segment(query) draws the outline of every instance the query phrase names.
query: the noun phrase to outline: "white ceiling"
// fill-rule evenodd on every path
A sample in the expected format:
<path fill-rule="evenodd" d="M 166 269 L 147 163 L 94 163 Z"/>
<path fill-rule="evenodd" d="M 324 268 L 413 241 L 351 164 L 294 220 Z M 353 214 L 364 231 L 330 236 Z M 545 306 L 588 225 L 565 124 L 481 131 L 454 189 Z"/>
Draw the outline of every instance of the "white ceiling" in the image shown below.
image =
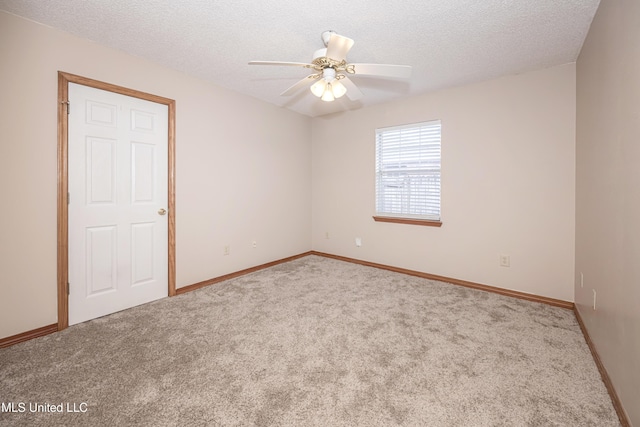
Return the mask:
<path fill-rule="evenodd" d="M 322 1 L 292 0 L 0 0 L 0 9 L 74 34 L 210 81 L 216 84 L 310 116 L 316 116 L 411 96 L 443 88 L 572 62 L 576 60 L 600 0 L 410 0 L 393 2 L 377 0 Z M 246 65 L 249 60 L 268 60 L 309 62 L 315 50 L 324 47 L 320 35 L 326 29 L 356 40 L 348 56 L 348 62 L 401 64 L 413 66 L 412 78 L 407 81 L 356 76 L 351 78 L 364 93 L 363 99 L 353 102 L 344 97 L 331 103 L 323 102 L 304 89 L 292 97 L 279 97 L 280 93 L 311 72 L 302 68 Z"/>

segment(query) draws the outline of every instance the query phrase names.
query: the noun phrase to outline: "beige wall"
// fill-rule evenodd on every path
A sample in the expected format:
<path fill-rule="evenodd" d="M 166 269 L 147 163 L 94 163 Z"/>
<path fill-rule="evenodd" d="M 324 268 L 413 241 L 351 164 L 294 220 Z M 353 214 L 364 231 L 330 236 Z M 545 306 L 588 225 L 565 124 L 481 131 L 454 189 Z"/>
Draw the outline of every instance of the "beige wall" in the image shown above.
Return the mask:
<path fill-rule="evenodd" d="M 575 64 L 567 65 L 503 78 L 313 120 L 312 237 L 314 250 L 566 300 L 573 302 L 575 150 Z M 442 120 L 442 228 L 437 228 L 374 222 L 374 137 L 376 128 L 430 120 Z M 510 254 L 511 268 L 499 267 L 499 253 Z M 355 247 L 354 237 L 362 238 L 362 247 Z"/>
<path fill-rule="evenodd" d="M 123 53 L 5 13 L 0 11 L 0 132 L 0 177 L 4 206 L 0 211 L 0 338 L 23 332 L 57 322 L 56 287 L 56 133 L 57 70 L 64 71 L 174 99 L 177 105 L 177 286 L 183 286 L 242 269 L 307 251 L 311 248 L 310 229 L 310 140 L 311 124 L 309 119 Z M 224 245 L 231 245 L 231 255 L 223 256 Z M 253 240 L 258 242 L 258 248 L 250 247 Z"/>
<path fill-rule="evenodd" d="M 577 62 L 577 149 L 576 236 L 576 277 L 584 276 L 583 288 L 578 279 L 575 288 L 576 304 L 597 350 L 633 425 L 640 426 L 640 148 L 640 3 L 636 0 L 602 0 Z M 597 293 L 596 310 L 592 309 L 594 289 Z"/>
<path fill-rule="evenodd" d="M 312 249 L 562 299 L 575 301 L 634 426 L 640 424 L 640 369 L 640 286 L 640 201 L 638 194 L 640 151 L 640 3 L 634 0 L 603 0 L 577 63 L 438 92 L 408 100 L 311 120 L 154 64 L 0 11 L 0 177 L 5 205 L 0 211 L 0 338 L 56 322 L 56 71 L 61 70 L 171 98 L 177 100 L 177 277 L 178 287 Z M 443 120 L 443 227 L 434 228 L 372 222 L 374 187 L 374 134 L 375 128 L 434 119 Z M 511 268 L 498 267 L 499 253 L 511 255 Z M 231 245 L 231 256 L 222 256 L 223 246 Z M 594 288 L 597 292 L 597 311 L 592 310 Z M 363 239 L 363 247 L 354 247 L 355 236 Z"/>

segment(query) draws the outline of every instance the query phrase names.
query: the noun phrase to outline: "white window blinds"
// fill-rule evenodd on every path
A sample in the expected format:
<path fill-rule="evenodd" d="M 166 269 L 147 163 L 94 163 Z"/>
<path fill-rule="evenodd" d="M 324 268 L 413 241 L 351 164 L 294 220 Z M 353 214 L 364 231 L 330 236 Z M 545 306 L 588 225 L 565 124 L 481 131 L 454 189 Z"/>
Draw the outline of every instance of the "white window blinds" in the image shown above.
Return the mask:
<path fill-rule="evenodd" d="M 440 221 L 441 171 L 441 124 L 439 120 L 408 125 L 378 129 L 376 131 L 376 215 L 382 216 L 423 219 Z"/>

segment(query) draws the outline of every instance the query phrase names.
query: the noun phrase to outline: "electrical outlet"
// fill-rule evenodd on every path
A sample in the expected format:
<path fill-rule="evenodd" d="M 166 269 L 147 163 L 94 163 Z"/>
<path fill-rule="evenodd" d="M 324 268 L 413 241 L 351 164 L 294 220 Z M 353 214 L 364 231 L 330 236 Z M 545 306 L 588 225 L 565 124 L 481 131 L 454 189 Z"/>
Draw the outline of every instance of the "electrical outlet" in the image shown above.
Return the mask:
<path fill-rule="evenodd" d="M 329 239 L 330 237 L 329 238 L 329 233 L 327 230 L 325 233 L 325 239 Z"/>
<path fill-rule="evenodd" d="M 355 244 L 357 247 L 361 247 L 362 245 L 362 241 L 360 237 L 356 237 L 355 240 Z"/>
<path fill-rule="evenodd" d="M 584 286 L 584 277 L 582 272 L 580 272 L 580 285 L 582 289 Z"/>
<path fill-rule="evenodd" d="M 510 256 L 505 254 L 500 254 L 500 260 L 499 258 L 500 264 L 500 266 L 505 267 L 510 267 Z"/>
<path fill-rule="evenodd" d="M 597 290 L 593 289 L 593 309 L 595 312 L 596 308 L 596 291 Z"/>
<path fill-rule="evenodd" d="M 257 241 L 254 240 L 252 243 L 252 247 L 255 248 L 257 247 Z"/>
<path fill-rule="evenodd" d="M 230 247 L 229 245 L 225 245 L 224 248 L 223 254 L 226 255 L 230 255 Z"/>

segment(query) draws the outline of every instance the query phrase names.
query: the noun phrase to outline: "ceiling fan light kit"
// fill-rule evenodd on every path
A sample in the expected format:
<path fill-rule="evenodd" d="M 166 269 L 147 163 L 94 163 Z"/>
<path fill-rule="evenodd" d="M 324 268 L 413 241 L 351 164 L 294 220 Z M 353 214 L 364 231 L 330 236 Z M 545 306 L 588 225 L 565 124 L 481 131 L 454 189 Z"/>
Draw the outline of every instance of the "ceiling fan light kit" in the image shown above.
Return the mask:
<path fill-rule="evenodd" d="M 411 73 L 411 67 L 404 65 L 372 64 L 351 64 L 346 62 L 346 55 L 354 44 L 353 40 L 337 34 L 333 31 L 326 31 L 322 33 L 322 41 L 326 47 L 315 52 L 311 63 L 269 61 L 250 61 L 248 65 L 264 65 L 295 66 L 312 69 L 316 72 L 307 76 L 283 92 L 280 96 L 290 96 L 313 81 L 310 88 L 312 94 L 324 101 L 330 102 L 346 94 L 349 99 L 353 101 L 360 99 L 363 95 L 362 93 L 347 75 L 366 75 L 378 77 L 403 78 L 409 78 Z"/>
<path fill-rule="evenodd" d="M 336 76 L 336 72 L 334 68 L 325 68 L 322 73 L 322 77 L 312 85 L 311 84 L 310 90 L 312 94 L 324 101 L 329 102 L 333 101 L 338 98 L 342 97 L 347 91 L 346 87 L 338 80 L 340 76 Z"/>

